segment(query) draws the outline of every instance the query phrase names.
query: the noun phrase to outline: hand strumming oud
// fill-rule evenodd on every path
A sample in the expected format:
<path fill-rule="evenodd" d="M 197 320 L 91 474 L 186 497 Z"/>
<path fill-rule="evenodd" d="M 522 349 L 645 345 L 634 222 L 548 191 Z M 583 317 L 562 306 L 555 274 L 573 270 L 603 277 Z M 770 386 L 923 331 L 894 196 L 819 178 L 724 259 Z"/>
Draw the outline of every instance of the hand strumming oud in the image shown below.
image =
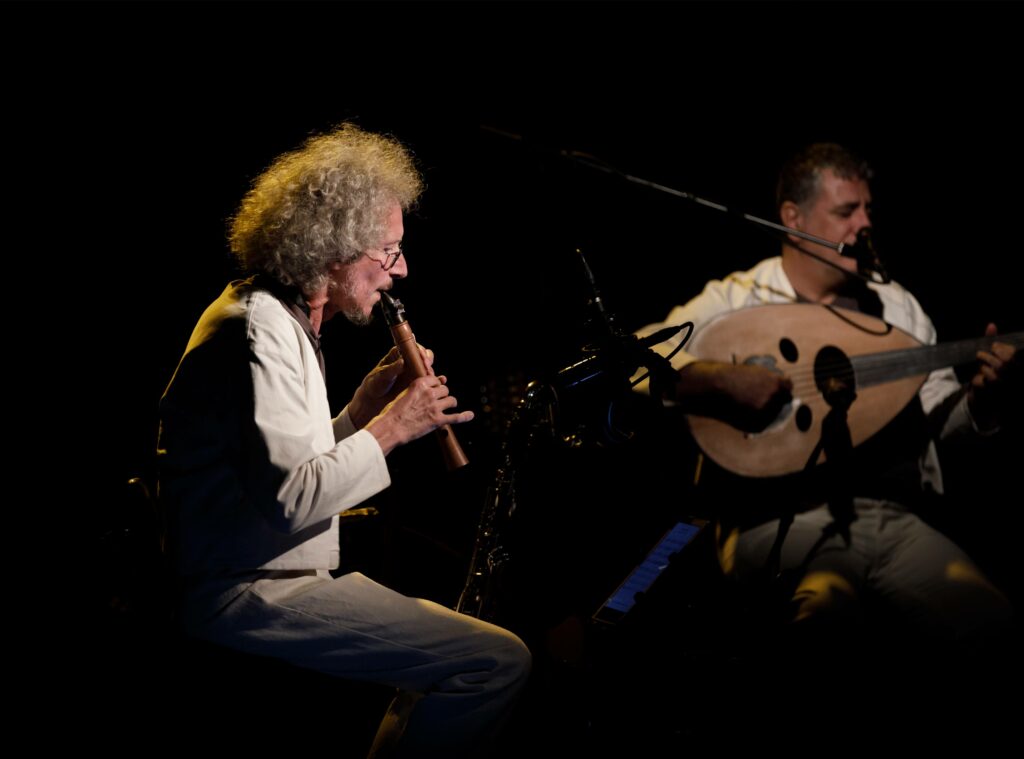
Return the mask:
<path fill-rule="evenodd" d="M 861 444 L 892 420 L 917 393 L 930 371 L 973 361 L 980 352 L 999 351 L 979 372 L 974 387 L 983 394 L 983 383 L 994 382 L 995 371 L 991 365 L 1000 356 L 1013 355 L 1009 346 L 1024 345 L 1024 332 L 995 337 L 993 329 L 986 337 L 930 346 L 872 316 L 844 309 L 809 304 L 766 305 L 725 314 L 709 323 L 692 342 L 689 351 L 700 359 L 738 366 L 760 366 L 790 379 L 792 396 L 759 431 L 741 430 L 736 425 L 706 416 L 690 415 L 689 424 L 700 447 L 721 466 L 745 476 L 763 477 L 783 475 L 803 470 L 819 442 L 830 389 L 840 383 L 855 394 L 849 409 L 849 423 L 853 446 Z M 825 461 L 822 451 L 815 464 Z"/>

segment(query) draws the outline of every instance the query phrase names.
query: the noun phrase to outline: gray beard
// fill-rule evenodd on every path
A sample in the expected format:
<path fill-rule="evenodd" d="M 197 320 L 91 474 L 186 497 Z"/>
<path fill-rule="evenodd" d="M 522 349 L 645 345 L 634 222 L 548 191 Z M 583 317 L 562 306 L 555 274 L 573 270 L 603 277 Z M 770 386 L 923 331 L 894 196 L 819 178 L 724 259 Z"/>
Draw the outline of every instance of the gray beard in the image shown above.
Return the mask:
<path fill-rule="evenodd" d="M 352 323 L 359 326 L 366 326 L 372 323 L 375 318 L 375 314 L 372 310 L 368 315 L 358 311 L 354 311 L 352 312 L 343 312 L 343 315 Z"/>
<path fill-rule="evenodd" d="M 354 309 L 350 311 L 344 310 L 341 312 L 349 321 L 358 326 L 367 326 L 373 322 L 375 314 L 372 308 L 369 314 L 363 314 L 360 310 Z M 347 277 L 341 282 L 332 286 L 339 288 L 351 301 L 355 301 L 355 289 L 350 279 Z"/>

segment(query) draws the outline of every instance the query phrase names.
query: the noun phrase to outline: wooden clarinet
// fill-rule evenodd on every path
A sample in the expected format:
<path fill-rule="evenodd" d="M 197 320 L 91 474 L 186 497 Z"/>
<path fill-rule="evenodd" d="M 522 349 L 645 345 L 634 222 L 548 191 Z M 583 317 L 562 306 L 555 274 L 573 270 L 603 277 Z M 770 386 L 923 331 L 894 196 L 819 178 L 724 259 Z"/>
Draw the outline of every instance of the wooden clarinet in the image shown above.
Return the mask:
<path fill-rule="evenodd" d="M 381 291 L 381 305 L 386 322 L 390 329 L 394 341 L 407 367 L 415 377 L 425 376 L 429 374 L 410 326 L 406 318 L 404 307 L 401 301 L 391 296 L 386 291 Z M 468 459 L 457 440 L 454 431 L 448 423 L 438 428 L 435 432 L 441 447 L 445 462 L 449 472 L 462 467 L 468 463 Z"/>

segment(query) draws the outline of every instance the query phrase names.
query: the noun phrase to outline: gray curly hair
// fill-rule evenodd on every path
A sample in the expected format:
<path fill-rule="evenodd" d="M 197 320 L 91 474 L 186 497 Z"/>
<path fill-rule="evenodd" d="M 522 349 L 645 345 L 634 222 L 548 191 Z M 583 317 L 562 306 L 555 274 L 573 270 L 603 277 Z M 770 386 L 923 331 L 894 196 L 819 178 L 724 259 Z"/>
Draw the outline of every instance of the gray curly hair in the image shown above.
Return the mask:
<path fill-rule="evenodd" d="M 420 194 L 424 184 L 409 152 L 393 138 L 367 132 L 345 122 L 330 133 L 309 138 L 298 150 L 281 155 L 255 180 L 230 223 L 229 236 L 230 248 L 247 271 L 268 273 L 285 284 L 296 286 L 306 294 L 315 292 L 326 284 L 329 264 L 353 262 L 364 250 L 376 246 L 384 235 L 386 218 L 395 202 L 408 211 Z"/>

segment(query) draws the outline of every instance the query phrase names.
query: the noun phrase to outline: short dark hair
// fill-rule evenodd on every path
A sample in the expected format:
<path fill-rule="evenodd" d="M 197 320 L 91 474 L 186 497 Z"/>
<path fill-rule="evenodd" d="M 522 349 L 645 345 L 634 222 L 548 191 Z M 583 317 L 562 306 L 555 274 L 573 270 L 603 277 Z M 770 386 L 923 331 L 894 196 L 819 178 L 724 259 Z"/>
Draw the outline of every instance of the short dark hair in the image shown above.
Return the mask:
<path fill-rule="evenodd" d="M 847 180 L 858 179 L 868 181 L 873 178 L 873 170 L 865 161 L 848 149 L 835 143 L 814 143 L 804 148 L 787 160 L 780 172 L 776 189 L 776 207 L 780 209 L 783 202 L 790 201 L 801 206 L 816 196 L 819 190 L 820 171 L 831 168 L 837 176 Z"/>

